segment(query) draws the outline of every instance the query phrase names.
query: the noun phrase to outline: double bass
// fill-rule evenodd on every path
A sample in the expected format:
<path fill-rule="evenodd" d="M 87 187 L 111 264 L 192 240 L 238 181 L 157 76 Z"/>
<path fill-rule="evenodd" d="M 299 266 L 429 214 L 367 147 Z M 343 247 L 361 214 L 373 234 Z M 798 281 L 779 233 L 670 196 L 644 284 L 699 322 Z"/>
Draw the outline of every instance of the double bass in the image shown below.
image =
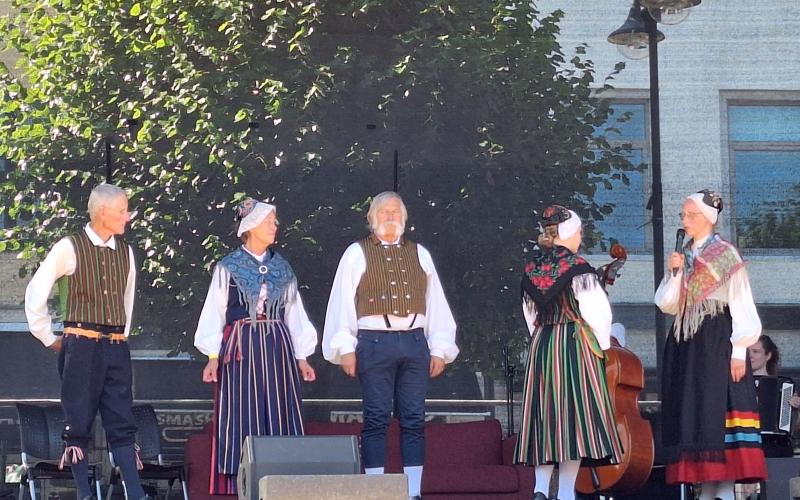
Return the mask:
<path fill-rule="evenodd" d="M 587 466 L 581 467 L 575 486 L 576 490 L 584 494 L 603 493 L 617 495 L 633 493 L 643 486 L 649 478 L 654 460 L 654 444 L 651 426 L 641 415 L 638 406 L 639 394 L 645 386 L 643 365 L 635 354 L 622 346 L 612 337 L 612 345 L 605 353 L 606 377 L 610 396 L 614 405 L 616 426 L 622 443 L 623 453 L 620 463 L 611 465 Z M 597 269 L 600 280 L 604 287 L 612 285 L 627 257 L 627 253 L 623 246 L 615 243 L 610 250 L 610 254 L 614 261 Z"/>

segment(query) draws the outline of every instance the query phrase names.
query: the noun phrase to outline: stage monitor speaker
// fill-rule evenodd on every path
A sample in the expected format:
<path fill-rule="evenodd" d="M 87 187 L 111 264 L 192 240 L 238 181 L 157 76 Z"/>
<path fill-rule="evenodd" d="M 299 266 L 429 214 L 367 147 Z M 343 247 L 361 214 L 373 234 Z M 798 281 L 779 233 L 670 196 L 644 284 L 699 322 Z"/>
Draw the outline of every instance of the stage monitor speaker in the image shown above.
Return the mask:
<path fill-rule="evenodd" d="M 792 478 L 797 477 L 800 466 L 800 457 L 782 457 L 780 458 L 766 458 L 767 470 L 767 480 L 761 483 L 762 485 L 761 493 L 759 497 L 762 500 L 787 500 L 793 498 L 790 493 L 790 482 Z"/>
<path fill-rule="evenodd" d="M 237 479 L 239 500 L 258 500 L 259 479 L 268 475 L 319 475 L 342 474 L 360 474 L 361 468 L 357 436 L 248 436 L 243 443 L 241 459 Z"/>
<path fill-rule="evenodd" d="M 408 500 L 407 477 L 403 474 L 378 474 L 374 475 L 360 474 L 358 475 L 297 475 L 291 476 L 271 475 L 262 477 L 259 481 L 259 500 L 351 500 L 355 499 L 372 500 Z"/>

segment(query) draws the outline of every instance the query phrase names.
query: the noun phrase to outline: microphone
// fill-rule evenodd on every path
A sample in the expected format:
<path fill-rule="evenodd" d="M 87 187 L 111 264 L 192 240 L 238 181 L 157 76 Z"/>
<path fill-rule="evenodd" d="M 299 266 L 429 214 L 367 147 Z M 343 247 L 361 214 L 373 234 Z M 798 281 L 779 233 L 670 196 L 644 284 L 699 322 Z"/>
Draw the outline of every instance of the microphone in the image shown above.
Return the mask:
<path fill-rule="evenodd" d="M 676 231 L 676 237 L 675 252 L 681 252 L 682 250 L 686 233 L 684 229 L 681 228 Z M 679 271 L 678 267 L 674 267 L 672 270 L 672 276 L 675 277 Z"/>

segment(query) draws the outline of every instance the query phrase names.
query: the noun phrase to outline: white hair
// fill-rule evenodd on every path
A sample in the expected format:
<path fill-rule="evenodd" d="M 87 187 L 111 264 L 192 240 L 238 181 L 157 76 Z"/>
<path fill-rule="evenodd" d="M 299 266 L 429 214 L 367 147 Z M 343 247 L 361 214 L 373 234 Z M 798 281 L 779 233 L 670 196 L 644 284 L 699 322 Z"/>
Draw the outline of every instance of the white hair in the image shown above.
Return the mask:
<path fill-rule="evenodd" d="M 406 207 L 401 197 L 398 193 L 391 191 L 384 191 L 374 197 L 371 202 L 367 215 L 367 219 L 369 223 L 370 227 L 373 231 L 376 229 L 375 220 L 377 211 L 386 203 L 391 200 L 396 200 L 400 203 L 402 219 L 401 225 L 405 226 L 408 216 Z"/>
<path fill-rule="evenodd" d="M 95 215 L 101 207 L 106 206 L 115 199 L 121 196 L 127 197 L 127 193 L 123 189 L 111 184 L 101 183 L 94 188 L 90 194 L 88 202 L 88 211 L 90 219 L 93 219 Z"/>

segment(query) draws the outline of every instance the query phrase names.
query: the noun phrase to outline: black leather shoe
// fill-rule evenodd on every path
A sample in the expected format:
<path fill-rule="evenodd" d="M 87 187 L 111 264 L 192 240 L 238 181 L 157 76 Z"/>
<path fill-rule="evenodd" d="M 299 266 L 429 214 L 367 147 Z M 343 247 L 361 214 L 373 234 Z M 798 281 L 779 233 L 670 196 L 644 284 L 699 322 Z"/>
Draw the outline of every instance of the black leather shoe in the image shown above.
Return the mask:
<path fill-rule="evenodd" d="M 535 492 L 533 499 L 534 500 L 548 500 L 547 496 L 543 493 L 539 492 Z"/>

